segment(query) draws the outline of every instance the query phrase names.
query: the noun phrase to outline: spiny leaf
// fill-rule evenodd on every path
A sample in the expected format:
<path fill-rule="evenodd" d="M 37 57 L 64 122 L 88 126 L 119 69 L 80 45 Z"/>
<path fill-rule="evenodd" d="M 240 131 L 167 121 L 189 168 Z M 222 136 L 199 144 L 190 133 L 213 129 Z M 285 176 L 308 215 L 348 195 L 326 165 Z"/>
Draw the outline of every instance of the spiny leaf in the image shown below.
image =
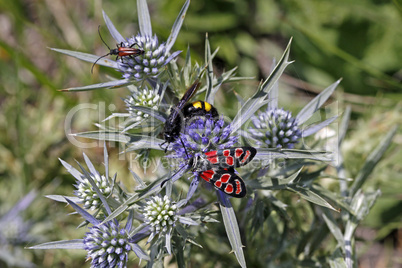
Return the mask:
<path fill-rule="evenodd" d="M 245 257 L 244 256 L 242 247 L 243 247 L 241 240 L 239 229 L 235 213 L 233 208 L 229 200 L 228 196 L 220 191 L 216 191 L 220 202 L 220 207 L 225 228 L 229 241 L 239 263 L 242 267 L 246 267 Z"/>
<path fill-rule="evenodd" d="M 370 155 L 369 155 L 351 187 L 350 192 L 350 197 L 354 196 L 354 195 L 362 186 L 368 178 L 371 173 L 377 164 L 388 148 L 399 126 L 394 126 L 387 134 L 382 141 Z"/>

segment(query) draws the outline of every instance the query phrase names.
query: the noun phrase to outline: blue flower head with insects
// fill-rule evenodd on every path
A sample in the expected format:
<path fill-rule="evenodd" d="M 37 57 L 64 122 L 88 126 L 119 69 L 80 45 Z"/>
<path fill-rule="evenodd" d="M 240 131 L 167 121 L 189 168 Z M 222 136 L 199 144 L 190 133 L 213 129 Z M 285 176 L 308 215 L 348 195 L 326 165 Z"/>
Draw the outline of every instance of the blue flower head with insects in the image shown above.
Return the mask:
<path fill-rule="evenodd" d="M 204 116 L 198 116 L 192 117 L 185 121 L 185 125 L 182 132 L 180 133 L 179 138 L 174 141 L 170 146 L 173 153 L 170 157 L 183 159 L 185 162 L 192 158 L 196 158 L 209 151 L 220 149 L 232 148 L 238 142 L 238 135 L 231 135 L 231 125 L 224 122 L 223 117 L 214 118 L 209 115 Z M 181 166 L 186 165 L 183 162 Z"/>
<path fill-rule="evenodd" d="M 187 195 L 187 200 L 191 197 L 197 188 L 200 177 L 219 190 L 228 195 L 239 198 L 246 196 L 246 189 L 244 181 L 237 175 L 235 168 L 245 165 L 253 159 L 257 152 L 255 148 L 251 147 L 235 147 L 238 140 L 238 135 L 232 135 L 231 124 L 226 124 L 221 116 L 220 118 L 212 117 L 209 113 L 202 116 L 193 116 L 184 121 L 185 125 L 177 140 L 174 141 L 171 146 L 173 152 L 170 157 L 183 159 L 179 166 L 179 173 L 183 174 L 187 170 L 191 170 L 194 176 Z"/>
<path fill-rule="evenodd" d="M 106 24 L 111 34 L 120 45 L 117 52 L 121 52 L 119 61 L 116 61 L 115 67 L 122 73 L 122 78 L 132 81 L 143 81 L 147 78 L 155 78 L 163 71 L 163 67 L 178 55 L 180 51 L 169 53 L 176 39 L 182 23 L 183 21 L 183 16 L 188 8 L 189 2 L 187 1 L 183 7 L 176 21 L 167 42 L 160 43 L 157 36 L 152 33 L 152 29 L 148 7 L 145 1 L 138 1 L 137 6 L 139 17 L 140 32 L 136 35 L 126 39 L 121 36 L 105 13 L 104 11 L 103 14 Z"/>
<path fill-rule="evenodd" d="M 155 35 L 152 36 L 140 34 L 137 35 L 128 39 L 127 40 L 127 46 L 131 47 L 132 46 L 136 45 L 144 51 L 140 56 L 134 57 L 128 57 L 124 60 L 118 62 L 118 67 L 119 71 L 123 73 L 123 78 L 128 79 L 134 79 L 138 81 L 142 81 L 147 78 L 155 78 L 163 71 L 163 67 L 176 57 L 181 51 L 177 51 L 171 54 L 169 52 L 169 48 L 166 43 L 159 44 L 158 37 Z"/>
<path fill-rule="evenodd" d="M 117 43 L 117 48 L 109 48 L 109 53 L 100 57 L 95 55 L 74 51 L 52 48 L 52 50 L 92 63 L 94 65 L 100 65 L 114 69 L 122 73 L 122 78 L 102 83 L 86 86 L 64 89 L 61 91 L 81 91 L 105 88 L 115 88 L 129 85 L 134 83 L 141 84 L 147 79 L 155 79 L 165 70 L 165 66 L 173 60 L 181 51 L 170 52 L 173 46 L 181 29 L 190 1 L 187 0 L 183 6 L 174 23 L 169 36 L 166 42 L 160 42 L 157 36 L 152 31 L 150 16 L 146 0 L 138 0 L 137 3 L 138 22 L 140 30 L 138 34 L 128 38 L 123 37 L 116 28 L 104 11 L 103 16 L 107 27 L 111 35 Z M 108 55 L 117 56 L 116 60 L 107 59 Z"/>

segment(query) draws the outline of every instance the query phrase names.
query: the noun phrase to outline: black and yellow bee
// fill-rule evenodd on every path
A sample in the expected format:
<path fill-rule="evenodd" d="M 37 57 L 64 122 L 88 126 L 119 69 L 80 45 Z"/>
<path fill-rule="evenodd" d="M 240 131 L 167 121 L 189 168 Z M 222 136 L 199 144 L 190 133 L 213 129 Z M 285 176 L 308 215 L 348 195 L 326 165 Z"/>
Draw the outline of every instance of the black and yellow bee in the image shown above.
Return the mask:
<path fill-rule="evenodd" d="M 166 143 L 171 143 L 178 139 L 182 127 L 182 123 L 195 116 L 205 116 L 209 115 L 213 118 L 218 117 L 218 113 L 215 107 L 207 102 L 201 101 L 199 100 L 191 103 L 187 103 L 197 91 L 201 84 L 198 79 L 187 89 L 187 90 L 183 96 L 177 104 L 171 108 L 170 113 L 165 123 L 164 130 L 164 138 L 165 142 L 161 144 L 161 146 Z"/>

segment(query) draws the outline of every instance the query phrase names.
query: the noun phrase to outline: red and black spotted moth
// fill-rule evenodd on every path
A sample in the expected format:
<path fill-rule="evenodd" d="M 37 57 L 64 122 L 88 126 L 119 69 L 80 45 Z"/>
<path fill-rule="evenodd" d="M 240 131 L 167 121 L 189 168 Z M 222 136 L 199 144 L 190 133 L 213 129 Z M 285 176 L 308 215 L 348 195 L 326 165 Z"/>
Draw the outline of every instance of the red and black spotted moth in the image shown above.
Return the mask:
<path fill-rule="evenodd" d="M 189 163 L 189 166 L 192 166 L 194 170 L 200 171 L 198 175 L 218 189 L 229 195 L 238 198 L 243 198 L 246 194 L 246 188 L 243 180 L 239 176 L 235 174 L 235 168 L 246 165 L 248 163 L 253 159 L 257 152 L 256 148 L 250 147 L 237 147 L 228 149 L 211 151 L 196 158 L 192 158 Z"/>

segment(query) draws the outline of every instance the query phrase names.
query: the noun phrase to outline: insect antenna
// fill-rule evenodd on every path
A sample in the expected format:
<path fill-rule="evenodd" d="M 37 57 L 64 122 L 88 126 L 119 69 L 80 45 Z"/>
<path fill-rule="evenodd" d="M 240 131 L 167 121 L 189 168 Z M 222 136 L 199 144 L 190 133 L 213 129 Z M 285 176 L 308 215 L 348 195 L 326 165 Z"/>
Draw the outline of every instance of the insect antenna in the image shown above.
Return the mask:
<path fill-rule="evenodd" d="M 166 182 L 170 180 L 175 176 L 180 173 L 183 169 L 188 168 L 189 164 L 186 164 L 184 165 L 180 168 L 169 178 L 165 180 L 161 183 L 161 188 L 163 187 Z"/>
<path fill-rule="evenodd" d="M 93 69 L 95 65 L 100 59 L 105 57 L 111 54 L 109 53 L 107 53 L 107 54 L 100 57 L 94 62 L 91 69 L 91 73 L 93 74 Z"/>
<path fill-rule="evenodd" d="M 109 46 L 107 44 L 103 39 L 100 32 L 100 25 L 98 25 L 98 33 L 100 37 L 100 38 L 104 44 L 108 47 L 109 50 L 111 50 Z"/>
<path fill-rule="evenodd" d="M 93 69 L 95 65 L 100 59 L 105 57 L 111 54 L 110 53 L 110 52 L 98 58 L 93 64 L 91 70 L 91 74 L 93 74 Z M 98 27 L 98 33 L 100 37 L 100 38 L 104 44 L 108 47 L 109 51 L 111 51 L 110 47 L 109 47 L 103 39 L 100 32 L 100 24 Z"/>
<path fill-rule="evenodd" d="M 187 159 L 189 159 L 189 156 L 183 141 L 181 137 L 180 136 L 180 140 L 183 147 L 185 151 L 186 157 L 187 155 Z"/>
<path fill-rule="evenodd" d="M 161 147 L 168 142 L 166 141 L 162 142 L 164 143 L 159 144 L 160 148 L 165 150 L 163 151 L 166 153 L 167 153 L 167 149 L 169 145 L 168 144 L 165 148 Z"/>

